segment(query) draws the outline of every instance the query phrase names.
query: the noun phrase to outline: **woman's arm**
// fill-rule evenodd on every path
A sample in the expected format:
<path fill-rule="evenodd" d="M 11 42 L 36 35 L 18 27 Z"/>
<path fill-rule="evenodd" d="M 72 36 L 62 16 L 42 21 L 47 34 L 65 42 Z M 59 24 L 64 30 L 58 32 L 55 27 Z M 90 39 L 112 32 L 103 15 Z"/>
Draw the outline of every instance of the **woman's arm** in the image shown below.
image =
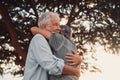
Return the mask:
<path fill-rule="evenodd" d="M 33 35 L 37 34 L 41 34 L 42 35 L 46 38 L 49 39 L 51 36 L 51 32 L 47 30 L 39 28 L 34 26 L 34 27 L 31 28 L 31 31 Z"/>

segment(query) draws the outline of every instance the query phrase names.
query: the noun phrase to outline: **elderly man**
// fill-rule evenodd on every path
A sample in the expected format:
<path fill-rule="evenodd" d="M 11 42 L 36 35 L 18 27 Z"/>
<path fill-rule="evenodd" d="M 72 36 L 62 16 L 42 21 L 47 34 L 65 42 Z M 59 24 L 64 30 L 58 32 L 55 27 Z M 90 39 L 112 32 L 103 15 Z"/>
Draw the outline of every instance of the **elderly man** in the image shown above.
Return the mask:
<path fill-rule="evenodd" d="M 58 58 L 54 56 L 48 43 L 45 37 L 40 34 L 38 34 L 34 36 L 30 43 L 27 57 L 25 68 L 24 76 L 24 80 L 49 80 L 49 76 L 47 75 L 74 75 L 78 77 L 80 76 L 80 72 L 79 69 L 73 67 L 68 65 L 64 64 L 64 61 L 63 60 Z M 58 32 L 58 34 L 61 30 L 61 28 L 59 26 L 60 22 L 59 15 L 56 13 L 51 12 L 47 12 L 43 14 L 42 14 L 39 19 L 38 24 L 40 28 L 45 29 L 49 31 Z"/>

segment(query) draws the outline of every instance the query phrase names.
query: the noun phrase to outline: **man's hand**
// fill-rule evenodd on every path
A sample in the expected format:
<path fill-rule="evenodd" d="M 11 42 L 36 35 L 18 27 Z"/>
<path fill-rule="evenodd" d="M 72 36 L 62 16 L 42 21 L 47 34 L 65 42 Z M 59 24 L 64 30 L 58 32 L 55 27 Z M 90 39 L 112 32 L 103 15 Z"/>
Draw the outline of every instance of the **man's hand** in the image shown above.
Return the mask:
<path fill-rule="evenodd" d="M 81 64 L 82 60 L 80 55 L 79 54 L 78 55 L 76 51 L 72 50 L 72 53 L 74 54 L 67 54 L 66 57 L 66 61 L 70 63 L 70 65 L 76 66 Z"/>

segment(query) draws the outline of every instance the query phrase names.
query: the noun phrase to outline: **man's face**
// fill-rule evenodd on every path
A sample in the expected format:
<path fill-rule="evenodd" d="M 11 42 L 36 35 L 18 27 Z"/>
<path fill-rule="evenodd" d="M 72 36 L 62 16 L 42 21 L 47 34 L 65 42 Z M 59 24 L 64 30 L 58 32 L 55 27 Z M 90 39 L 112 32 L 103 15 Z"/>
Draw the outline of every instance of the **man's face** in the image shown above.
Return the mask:
<path fill-rule="evenodd" d="M 61 29 L 59 25 L 60 25 L 60 20 L 58 18 L 54 17 L 52 17 L 51 20 L 50 24 L 46 27 L 47 30 L 59 33 L 61 32 Z"/>

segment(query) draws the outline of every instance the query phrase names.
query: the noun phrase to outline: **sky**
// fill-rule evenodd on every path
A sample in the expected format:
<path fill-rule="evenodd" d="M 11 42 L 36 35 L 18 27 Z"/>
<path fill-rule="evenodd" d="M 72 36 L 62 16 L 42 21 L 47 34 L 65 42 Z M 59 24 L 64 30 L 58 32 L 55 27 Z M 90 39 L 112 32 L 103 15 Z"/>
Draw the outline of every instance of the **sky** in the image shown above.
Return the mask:
<path fill-rule="evenodd" d="M 97 50 L 95 56 L 95 58 L 96 56 L 98 60 L 96 61 L 96 65 L 98 65 L 101 70 L 101 72 L 97 72 L 95 73 L 86 71 L 83 75 L 82 73 L 80 80 L 91 80 L 89 79 L 94 80 L 120 80 L 120 53 L 115 55 L 116 54 L 110 54 L 105 52 L 104 50 L 97 48 Z"/>

